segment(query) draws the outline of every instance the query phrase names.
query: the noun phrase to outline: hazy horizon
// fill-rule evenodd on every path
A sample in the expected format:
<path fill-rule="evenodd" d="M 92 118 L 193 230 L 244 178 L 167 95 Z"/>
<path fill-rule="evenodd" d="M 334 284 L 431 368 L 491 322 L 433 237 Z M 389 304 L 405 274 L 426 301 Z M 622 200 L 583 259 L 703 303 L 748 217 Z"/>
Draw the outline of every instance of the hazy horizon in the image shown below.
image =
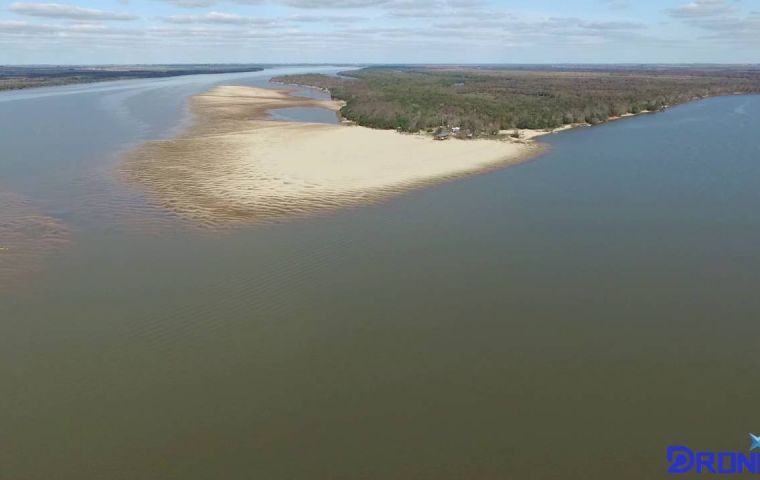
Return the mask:
<path fill-rule="evenodd" d="M 293 64 L 635 64 L 760 64 L 760 0 L 578 0 L 570 3 L 557 0 L 268 0 L 74 0 L 69 2 L 43 1 L 3 2 L 0 6 L 0 64 L 25 65 L 256 63 Z"/>
<path fill-rule="evenodd" d="M 611 62 L 586 63 L 558 62 L 532 63 L 518 63 L 476 62 L 468 63 L 464 62 L 436 63 L 406 62 L 390 62 L 317 62 L 313 63 L 299 62 L 283 62 L 277 63 L 255 62 L 163 62 L 141 63 L 20 63 L 14 64 L 8 63 L 0 65 L 4 67 L 88 67 L 99 66 L 103 67 L 112 66 L 176 66 L 185 65 L 189 66 L 206 65 L 245 65 L 265 67 L 288 66 L 345 66 L 350 67 L 365 66 L 475 66 L 554 67 L 568 66 L 573 67 L 610 67 L 619 66 L 623 67 L 636 66 L 698 67 L 703 66 L 737 66 L 760 67 L 760 62 L 743 63 L 739 62 L 689 63 L 666 62 L 660 63 L 634 62 L 629 63 Z"/>

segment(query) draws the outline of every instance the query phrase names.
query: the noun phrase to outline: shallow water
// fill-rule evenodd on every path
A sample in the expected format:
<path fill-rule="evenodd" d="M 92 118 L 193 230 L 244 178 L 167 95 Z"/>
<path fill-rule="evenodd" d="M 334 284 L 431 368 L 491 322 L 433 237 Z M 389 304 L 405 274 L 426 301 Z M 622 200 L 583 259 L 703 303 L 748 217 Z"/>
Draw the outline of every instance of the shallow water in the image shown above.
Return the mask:
<path fill-rule="evenodd" d="M 217 84 L 267 81 L 265 75 L 243 77 L 166 79 L 78 88 L 81 93 L 0 101 L 0 188 L 26 199 L 40 214 L 66 224 L 70 241 L 44 256 L 44 266 L 0 298 L 0 477 L 32 479 L 418 479 L 509 478 L 643 479 L 665 477 L 667 444 L 685 444 L 701 449 L 746 451 L 747 432 L 756 430 L 756 381 L 760 267 L 760 188 L 760 96 L 714 98 L 646 116 L 550 136 L 551 151 L 531 163 L 406 194 L 392 201 L 309 219 L 218 233 L 197 230 L 150 206 L 138 191 L 114 178 L 115 152 L 143 140 L 169 135 L 181 126 L 184 97 Z"/>
<path fill-rule="evenodd" d="M 272 119 L 276 120 L 293 122 L 293 121 L 309 123 L 318 123 L 335 124 L 339 123 L 339 117 L 337 113 L 324 108 L 314 107 L 289 107 L 285 108 L 274 109 L 269 112 Z"/>

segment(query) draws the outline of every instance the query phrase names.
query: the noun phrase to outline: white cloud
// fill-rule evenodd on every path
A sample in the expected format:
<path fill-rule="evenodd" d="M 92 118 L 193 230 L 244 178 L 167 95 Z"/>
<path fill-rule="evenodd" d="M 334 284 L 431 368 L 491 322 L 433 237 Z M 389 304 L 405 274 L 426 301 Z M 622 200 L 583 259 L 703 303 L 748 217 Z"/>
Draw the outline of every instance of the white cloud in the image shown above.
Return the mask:
<path fill-rule="evenodd" d="M 760 12 L 751 12 L 745 16 L 736 15 L 702 18 L 695 18 L 690 20 L 688 24 L 701 29 L 706 33 L 705 39 L 737 44 L 741 46 L 760 45 Z"/>
<path fill-rule="evenodd" d="M 297 8 L 363 8 L 380 6 L 389 2 L 391 0 L 280 0 L 278 3 Z"/>
<path fill-rule="evenodd" d="M 747 14 L 740 13 L 736 7 L 721 0 L 695 0 L 695 1 L 668 11 L 671 16 L 682 20 L 685 24 L 703 31 L 703 35 L 699 36 L 697 40 L 715 43 L 729 43 L 741 47 L 748 47 L 760 44 L 760 12 L 751 11 Z"/>
<path fill-rule="evenodd" d="M 332 15 L 292 15 L 287 18 L 287 20 L 292 22 L 307 23 L 317 23 L 321 22 L 338 23 L 354 23 L 362 20 L 366 17 L 354 16 Z"/>
<path fill-rule="evenodd" d="M 448 18 L 454 20 L 466 18 L 477 18 L 489 21 L 506 15 L 506 13 L 492 8 L 482 0 L 391 0 L 383 6 L 389 17 L 400 18 Z"/>
<path fill-rule="evenodd" d="M 208 13 L 196 15 L 180 15 L 170 16 L 163 19 L 165 22 L 179 24 L 216 24 L 239 25 L 249 25 L 253 24 L 260 25 L 269 25 L 274 23 L 272 19 L 250 17 L 220 12 L 208 12 Z"/>
<path fill-rule="evenodd" d="M 55 37 L 62 37 L 79 34 L 88 35 L 142 35 L 143 31 L 138 29 L 112 28 L 102 24 L 84 23 L 58 24 L 44 24 L 32 23 L 24 21 L 0 21 L 0 34 L 29 35 L 36 35 L 45 33 L 50 34 Z"/>
<path fill-rule="evenodd" d="M 678 39 L 680 33 L 650 19 L 642 20 L 632 15 L 616 15 L 604 7 L 624 2 L 617 0 L 595 0 L 596 13 L 586 14 L 580 11 L 571 17 L 536 11 L 511 11 L 494 1 L 479 0 L 150 0 L 164 2 L 164 16 L 151 16 L 133 0 L 126 9 L 134 13 L 143 12 L 143 22 L 128 24 L 136 28 L 110 28 L 116 24 L 101 21 L 136 18 L 132 15 L 59 4 L 14 3 L 11 8 L 14 13 L 71 21 L 59 22 L 28 18 L 29 22 L 0 20 L 0 57 L 27 59 L 14 52 L 52 47 L 59 53 L 79 48 L 88 55 L 89 48 L 103 50 L 107 49 L 134 60 L 177 57 L 176 61 L 197 60 L 293 61 L 329 61 L 337 58 L 350 58 L 355 61 L 399 61 L 411 58 L 434 61 L 483 61 L 516 61 L 515 55 L 531 58 L 530 52 L 539 53 L 540 59 L 593 60 L 597 52 L 604 52 L 606 61 L 647 60 L 640 51 L 657 52 L 671 49 L 673 61 L 689 61 L 683 56 L 686 47 L 718 45 L 757 45 L 760 40 L 760 14 L 739 14 L 739 4 L 726 0 L 683 0 L 671 10 L 660 10 L 661 19 L 673 16 L 692 28 L 690 37 Z M 268 3 L 276 8 L 232 10 L 231 5 Z M 172 5 L 176 7 L 231 6 L 228 12 L 222 7 L 197 10 L 168 9 Z M 291 51 L 293 56 L 278 59 L 274 52 Z M 566 59 L 566 52 L 577 53 L 576 57 Z M 115 6 L 123 0 L 109 0 Z M 507 51 L 508 46 L 521 48 Z M 695 29 L 703 36 L 693 35 Z"/>
<path fill-rule="evenodd" d="M 10 10 L 15 13 L 28 16 L 81 20 L 119 21 L 134 20 L 139 18 L 135 15 L 119 12 L 115 12 L 92 9 L 69 5 L 53 3 L 15 3 L 10 6 Z"/>
<path fill-rule="evenodd" d="M 730 14 L 736 11 L 735 7 L 726 3 L 725 0 L 694 0 L 693 2 L 679 6 L 675 8 L 668 10 L 669 16 L 677 18 L 689 18 L 706 17 Z"/>
<path fill-rule="evenodd" d="M 185 8 L 200 8 L 213 6 L 224 2 L 224 0 L 163 0 L 178 7 Z M 229 3 L 233 3 L 245 5 L 256 5 L 264 3 L 267 0 L 229 0 Z"/>
<path fill-rule="evenodd" d="M 0 23 L 0 33 L 19 35 L 28 34 L 30 43 L 41 41 L 44 37 L 61 39 L 88 36 L 94 38 L 103 37 L 103 41 L 129 37 L 146 41 L 159 38 L 170 39 L 203 47 L 210 45 L 244 43 L 252 40 L 285 46 L 307 45 L 312 50 L 320 45 L 329 49 L 344 43 L 361 52 L 362 45 L 369 46 L 379 43 L 389 48 L 393 45 L 403 45 L 408 42 L 437 49 L 440 42 L 448 42 L 472 48 L 495 48 L 508 44 L 535 45 L 602 44 L 634 38 L 646 40 L 644 24 L 626 21 L 587 21 L 579 18 L 557 17 L 529 18 L 475 9 L 464 15 L 441 18 L 439 23 L 430 23 L 426 26 L 412 25 L 405 22 L 379 22 L 374 18 L 365 23 L 362 16 L 321 15 L 294 15 L 277 18 L 259 18 L 215 11 L 194 15 L 178 15 L 161 18 L 164 23 L 175 25 L 170 28 L 153 26 L 131 30 L 118 30 L 95 24 L 44 26 L 20 22 Z M 316 22 L 338 23 L 342 26 L 325 32 L 321 26 L 313 30 L 309 24 Z M 252 30 L 252 26 L 266 28 Z"/>
<path fill-rule="evenodd" d="M 56 30 L 56 27 L 38 24 L 30 24 L 29 22 L 19 21 L 0 21 L 0 33 L 25 34 L 43 32 L 51 32 Z"/>

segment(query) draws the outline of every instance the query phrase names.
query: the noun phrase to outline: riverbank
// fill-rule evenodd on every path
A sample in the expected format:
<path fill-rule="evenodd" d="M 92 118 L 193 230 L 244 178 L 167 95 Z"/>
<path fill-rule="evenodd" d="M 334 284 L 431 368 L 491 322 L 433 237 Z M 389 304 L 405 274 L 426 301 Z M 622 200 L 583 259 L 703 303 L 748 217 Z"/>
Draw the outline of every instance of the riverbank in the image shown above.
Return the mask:
<path fill-rule="evenodd" d="M 215 225 L 244 222 L 269 221 L 285 217 L 306 215 L 378 200 L 418 187 L 522 162 L 540 153 L 543 147 L 532 143 L 488 139 L 435 141 L 428 135 L 404 134 L 355 126 L 269 121 L 268 112 L 273 109 L 295 107 L 319 107 L 338 112 L 343 102 L 291 96 L 288 91 L 246 87 L 224 86 L 191 98 L 190 107 L 195 119 L 194 125 L 175 139 L 147 143 L 128 154 L 123 164 L 123 171 L 126 177 L 142 186 L 156 202 L 181 216 L 202 224 Z"/>
<path fill-rule="evenodd" d="M 17 90 L 35 88 L 94 83 L 121 80 L 160 78 L 206 74 L 245 73 L 262 71 L 263 67 L 247 65 L 157 65 L 148 66 L 141 65 L 108 65 L 104 66 L 73 67 L 61 66 L 0 66 L 0 91 Z"/>
<path fill-rule="evenodd" d="M 272 80 L 288 84 L 309 85 L 329 90 L 333 98 L 346 100 L 349 104 L 341 112 L 344 117 L 362 126 L 411 132 L 434 130 L 442 125 L 456 127 L 477 137 L 489 138 L 499 131 L 507 131 L 510 136 L 517 129 L 545 130 L 568 125 L 596 125 L 630 114 L 659 111 L 697 99 L 739 93 L 755 93 L 760 91 L 760 71 L 729 68 L 653 68 L 645 66 L 612 66 L 590 69 L 578 66 L 534 67 L 528 69 L 504 66 L 419 66 L 376 66 L 350 71 L 351 81 L 328 75 L 313 73 L 277 76 Z"/>

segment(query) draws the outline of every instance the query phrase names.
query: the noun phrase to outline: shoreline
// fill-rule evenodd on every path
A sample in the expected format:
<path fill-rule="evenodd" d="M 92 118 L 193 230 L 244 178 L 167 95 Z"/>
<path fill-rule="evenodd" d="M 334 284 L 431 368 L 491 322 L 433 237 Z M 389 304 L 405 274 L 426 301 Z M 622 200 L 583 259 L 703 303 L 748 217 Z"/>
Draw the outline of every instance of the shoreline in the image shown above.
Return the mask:
<path fill-rule="evenodd" d="M 589 128 L 601 126 L 610 123 L 644 115 L 660 113 L 657 111 L 653 111 L 645 110 L 635 114 L 631 113 L 623 114 L 615 117 L 611 117 L 604 121 L 596 124 L 586 123 L 580 123 L 566 124 L 562 126 L 554 128 L 538 130 L 534 129 L 518 129 L 500 130 L 499 135 L 510 135 L 517 130 L 520 136 L 514 140 L 517 141 L 532 142 L 538 138 L 547 135 L 584 128 Z"/>
<path fill-rule="evenodd" d="M 603 121 L 596 124 L 586 123 L 579 123 L 565 124 L 559 127 L 543 129 L 519 129 L 519 128 L 499 130 L 499 134 L 489 137 L 481 137 L 479 138 L 490 139 L 508 138 L 510 141 L 518 143 L 534 144 L 536 139 L 543 136 L 580 128 L 600 126 L 608 123 L 642 115 L 659 113 L 674 106 L 682 105 L 697 101 L 724 96 L 743 95 L 738 92 L 731 94 L 710 96 L 693 98 L 684 103 L 673 106 L 669 105 L 659 111 L 643 110 L 637 113 L 632 113 L 628 112 L 618 116 L 610 117 Z M 307 84 L 282 82 L 278 81 L 270 81 L 270 83 L 287 87 L 293 87 L 313 89 L 326 94 L 334 101 L 346 103 L 341 100 L 335 100 L 330 89 Z M 339 110 L 336 113 L 339 119 L 339 123 L 352 125 L 356 125 L 355 122 L 342 116 Z M 421 131 L 417 133 L 407 133 L 411 135 L 426 135 Z M 515 132 L 518 132 L 518 138 L 511 135 Z"/>
<path fill-rule="evenodd" d="M 41 67 L 61 70 L 61 76 L 41 76 L 33 67 L 15 66 L 11 65 L 5 67 L 21 70 L 13 75 L 0 76 L 0 92 L 8 92 L 75 85 L 82 85 L 120 81 L 170 78 L 186 76 L 240 73 L 252 73 L 264 71 L 264 67 L 256 66 L 226 69 L 200 68 L 193 69 L 194 64 L 183 70 L 151 70 L 139 65 L 112 66 L 105 65 L 97 66 L 93 69 L 83 69 L 73 72 L 69 72 L 70 68 L 59 66 L 43 66 Z M 168 67 L 170 65 L 158 65 Z"/>
<path fill-rule="evenodd" d="M 207 226 L 269 222 L 291 217 L 302 217 L 380 201 L 408 191 L 525 162 L 546 151 L 544 145 L 510 139 L 487 139 L 435 141 L 427 134 L 405 134 L 390 130 L 378 130 L 353 125 L 286 122 L 270 119 L 268 112 L 275 109 L 293 107 L 321 107 L 338 113 L 344 102 L 292 96 L 289 91 L 249 87 L 221 86 L 189 99 L 193 120 L 183 132 L 171 139 L 148 142 L 127 153 L 121 163 L 121 172 L 127 180 L 140 186 L 154 202 L 186 219 Z"/>

